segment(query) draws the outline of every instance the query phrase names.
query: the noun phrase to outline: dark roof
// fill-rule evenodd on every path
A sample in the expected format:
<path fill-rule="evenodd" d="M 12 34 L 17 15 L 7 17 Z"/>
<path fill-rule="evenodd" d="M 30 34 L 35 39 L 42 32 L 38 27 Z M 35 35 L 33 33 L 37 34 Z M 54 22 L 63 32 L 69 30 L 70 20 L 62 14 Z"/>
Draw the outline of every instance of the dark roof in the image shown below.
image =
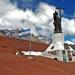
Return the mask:
<path fill-rule="evenodd" d="M 65 43 L 64 44 L 65 49 L 70 49 L 69 46 L 69 44 Z"/>
<path fill-rule="evenodd" d="M 73 44 L 68 44 L 72 47 L 71 48 L 75 50 L 75 45 Z"/>
<path fill-rule="evenodd" d="M 75 44 L 70 44 L 64 43 L 65 50 L 66 49 L 70 49 L 69 46 L 74 50 L 75 50 Z"/>

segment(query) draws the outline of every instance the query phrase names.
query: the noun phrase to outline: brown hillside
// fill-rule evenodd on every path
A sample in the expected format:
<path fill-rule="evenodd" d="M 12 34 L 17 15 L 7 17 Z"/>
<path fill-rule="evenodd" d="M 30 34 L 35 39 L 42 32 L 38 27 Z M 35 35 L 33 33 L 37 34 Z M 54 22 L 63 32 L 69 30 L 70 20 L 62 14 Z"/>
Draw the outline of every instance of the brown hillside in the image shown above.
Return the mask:
<path fill-rule="evenodd" d="M 43 57 L 33 57 L 33 59 L 31 60 L 26 57 L 18 56 L 14 55 L 10 53 L 0 53 L 0 75 L 75 75 L 75 63 L 65 63 L 56 61 Z"/>
<path fill-rule="evenodd" d="M 29 46 L 29 41 L 18 40 L 16 39 L 4 37 L 0 37 L 0 75 L 75 75 L 75 65 L 74 61 L 72 64 L 71 62 L 69 63 L 62 62 L 56 61 L 53 60 L 48 58 L 42 57 L 34 57 L 33 55 L 33 59 L 28 59 L 28 57 L 26 56 L 17 56 L 13 53 L 15 53 L 17 49 L 21 49 L 28 50 Z M 38 46 L 33 47 L 35 51 L 35 48 L 37 52 L 40 48 L 40 51 L 43 51 L 44 46 L 46 49 L 47 45 L 38 43 L 32 42 L 33 46 L 36 45 Z"/>
<path fill-rule="evenodd" d="M 13 53 L 17 51 L 18 50 L 23 50 L 28 51 L 29 50 L 29 46 L 30 42 L 29 40 L 22 40 L 13 38 L 5 37 L 0 37 L 0 51 L 3 52 L 13 52 Z M 40 51 L 38 50 L 43 51 L 49 46 L 46 44 L 45 44 L 37 42 L 31 42 L 31 50 L 36 51 Z"/>

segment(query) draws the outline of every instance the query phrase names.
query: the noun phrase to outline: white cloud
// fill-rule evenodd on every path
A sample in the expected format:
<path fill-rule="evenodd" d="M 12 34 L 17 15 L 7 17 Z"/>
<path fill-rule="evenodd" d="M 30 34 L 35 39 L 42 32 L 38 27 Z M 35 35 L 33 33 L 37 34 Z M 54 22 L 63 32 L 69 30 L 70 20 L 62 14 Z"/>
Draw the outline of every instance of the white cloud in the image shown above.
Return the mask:
<path fill-rule="evenodd" d="M 0 20 L 0 29 L 7 29 L 5 28 L 9 29 L 20 28 L 24 27 L 22 28 L 26 27 L 24 28 L 28 27 L 32 28 L 32 32 L 35 32 L 36 35 L 35 28 L 34 29 L 35 25 L 36 25 L 50 29 L 51 33 L 52 33 L 54 29 L 53 20 L 53 14 L 55 10 L 55 6 L 50 5 L 45 3 L 41 3 L 39 4 L 37 10 L 36 8 L 36 12 L 31 11 L 33 10 L 26 9 L 26 11 L 21 10 L 23 9 L 18 9 L 16 6 L 11 4 L 9 0 L 0 0 L 0 17 L 1 15 Z M 75 33 L 75 24 L 74 26 L 75 22 L 75 19 L 62 18 L 62 23 L 63 31 L 65 35 L 67 34 L 74 35 Z M 26 22 L 21 22 L 23 21 L 28 21 Z"/>
<path fill-rule="evenodd" d="M 72 19 L 62 18 L 62 23 L 63 31 L 65 35 L 67 34 L 74 35 L 75 33 L 75 19 Z"/>
<path fill-rule="evenodd" d="M 10 3 L 9 0 L 4 1 L 6 0 L 4 0 L 0 2 L 4 4 L 4 6 L 3 8 L 5 9 L 0 11 L 3 13 L 6 11 L 7 11 L 5 14 L 1 15 L 0 26 L 1 24 L 0 28 L 4 29 L 8 28 L 12 28 L 10 29 L 17 28 L 26 27 L 26 24 L 28 26 L 30 27 L 32 26 L 38 24 L 36 25 L 41 25 L 43 28 L 43 24 L 45 27 L 49 25 L 49 24 L 52 20 L 52 15 L 53 17 L 52 13 L 54 12 L 55 7 L 53 6 L 49 6 L 49 5 L 44 3 L 40 3 L 37 9 L 38 9 L 38 13 L 37 11 L 36 13 L 31 10 L 27 9 L 28 10 L 24 11 L 20 9 L 19 9 L 15 6 Z M 25 21 L 24 20 L 32 24 L 31 26 L 25 22 L 22 22 L 22 20 Z M 8 6 L 8 8 L 4 7 L 6 6 Z M 1 5 L 0 5 L 1 7 L 3 6 Z M 4 25 L 4 28 L 3 27 Z"/>
<path fill-rule="evenodd" d="M 2 19 L 0 17 L 0 25 L 2 23 Z"/>
<path fill-rule="evenodd" d="M 13 10 L 15 7 L 15 5 L 12 5 L 9 0 L 0 0 L 0 17 L 3 15 L 7 14 L 7 12 Z"/>
<path fill-rule="evenodd" d="M 55 7 L 51 5 L 44 3 L 40 3 L 39 6 L 39 10 L 42 12 L 38 12 L 42 14 L 43 12 L 43 16 L 44 15 L 51 19 L 53 18 L 53 14 L 55 10 Z"/>
<path fill-rule="evenodd" d="M 75 44 L 74 42 L 68 40 L 66 41 L 64 42 L 70 44 Z"/>
<path fill-rule="evenodd" d="M 27 9 L 26 11 L 21 10 L 17 8 L 12 11 L 10 11 L 5 15 L 3 16 L 7 19 L 12 19 L 10 20 L 14 19 L 13 20 L 17 19 L 22 20 L 22 19 L 32 22 L 36 24 L 43 24 L 44 25 L 49 24 L 49 20 L 52 20 L 53 15 L 52 15 L 54 11 L 54 6 L 50 6 L 46 4 L 42 3 L 40 4 L 39 5 L 38 12 L 36 13 L 31 10 Z M 50 15 L 49 16 L 49 14 L 50 14 Z"/>

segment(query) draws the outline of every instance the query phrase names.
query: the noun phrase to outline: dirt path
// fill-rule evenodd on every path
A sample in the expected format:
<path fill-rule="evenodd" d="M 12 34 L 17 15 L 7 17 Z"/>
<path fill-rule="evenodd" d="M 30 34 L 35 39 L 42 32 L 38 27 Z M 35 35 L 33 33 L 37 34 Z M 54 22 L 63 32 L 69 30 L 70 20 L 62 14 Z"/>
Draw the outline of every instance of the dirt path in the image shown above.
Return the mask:
<path fill-rule="evenodd" d="M 74 72 L 75 68 L 75 63 L 65 63 L 52 60 L 47 58 L 41 57 L 33 57 L 33 59 L 28 59 L 28 57 L 16 56 L 12 54 L 4 53 L 2 54 L 0 54 L 0 75 L 75 75 L 75 70 Z"/>

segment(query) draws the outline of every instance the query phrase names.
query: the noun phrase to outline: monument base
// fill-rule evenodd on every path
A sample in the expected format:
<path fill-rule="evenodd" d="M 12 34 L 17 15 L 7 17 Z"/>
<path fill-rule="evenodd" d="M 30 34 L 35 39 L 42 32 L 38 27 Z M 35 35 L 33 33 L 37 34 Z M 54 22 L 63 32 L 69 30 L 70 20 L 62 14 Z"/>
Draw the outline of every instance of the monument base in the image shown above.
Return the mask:
<path fill-rule="evenodd" d="M 58 59 L 59 61 L 63 61 L 67 62 L 67 53 L 64 47 L 64 37 L 63 33 L 55 33 L 53 36 L 53 38 L 54 50 L 57 50 Z"/>

